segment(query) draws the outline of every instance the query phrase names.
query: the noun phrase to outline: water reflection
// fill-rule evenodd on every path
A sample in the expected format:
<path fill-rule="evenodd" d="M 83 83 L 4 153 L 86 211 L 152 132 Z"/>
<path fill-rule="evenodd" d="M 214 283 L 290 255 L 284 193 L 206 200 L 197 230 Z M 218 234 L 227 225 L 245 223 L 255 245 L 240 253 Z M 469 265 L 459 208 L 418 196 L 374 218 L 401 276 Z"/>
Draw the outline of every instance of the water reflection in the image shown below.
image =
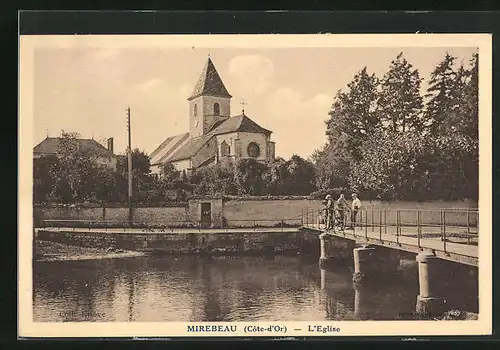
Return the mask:
<path fill-rule="evenodd" d="M 390 285 L 353 287 L 351 267 L 340 267 L 327 271 L 319 269 L 317 258 L 289 257 L 271 257 L 273 258 L 241 257 L 201 258 L 195 257 L 142 257 L 138 258 L 64 262 L 36 262 L 34 269 L 34 322 L 103 321 L 246 321 L 269 320 L 304 321 L 366 319 L 399 319 L 401 314 L 413 312 L 418 291 L 416 269 L 405 272 L 406 276 Z"/>

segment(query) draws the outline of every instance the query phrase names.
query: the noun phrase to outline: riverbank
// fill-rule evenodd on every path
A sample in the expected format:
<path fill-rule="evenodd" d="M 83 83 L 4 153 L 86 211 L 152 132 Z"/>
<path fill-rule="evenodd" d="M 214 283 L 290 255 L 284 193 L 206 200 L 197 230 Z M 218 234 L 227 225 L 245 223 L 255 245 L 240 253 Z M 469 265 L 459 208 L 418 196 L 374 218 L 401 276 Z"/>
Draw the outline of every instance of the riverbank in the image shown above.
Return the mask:
<path fill-rule="evenodd" d="M 478 319 L 478 315 L 477 313 L 459 310 L 449 310 L 438 320 L 476 320 Z"/>
<path fill-rule="evenodd" d="M 36 261 L 61 261 L 84 260 L 106 259 L 113 258 L 119 258 L 143 256 L 146 254 L 142 252 L 110 248 L 104 249 L 68 245 L 56 242 L 37 240 L 35 240 L 34 247 L 34 252 L 33 256 Z"/>

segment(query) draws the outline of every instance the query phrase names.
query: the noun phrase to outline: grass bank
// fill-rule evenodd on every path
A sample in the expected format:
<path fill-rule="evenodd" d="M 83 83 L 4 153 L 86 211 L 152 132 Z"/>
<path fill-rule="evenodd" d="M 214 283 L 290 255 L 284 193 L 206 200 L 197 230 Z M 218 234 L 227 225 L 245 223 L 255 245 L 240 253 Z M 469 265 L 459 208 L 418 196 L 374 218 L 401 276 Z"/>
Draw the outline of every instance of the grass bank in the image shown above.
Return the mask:
<path fill-rule="evenodd" d="M 68 245 L 60 243 L 40 240 L 35 240 L 33 258 L 38 261 L 59 261 L 82 260 L 107 259 L 108 258 L 120 258 L 140 256 L 145 255 L 142 252 L 108 248 L 109 249 L 92 248 Z"/>

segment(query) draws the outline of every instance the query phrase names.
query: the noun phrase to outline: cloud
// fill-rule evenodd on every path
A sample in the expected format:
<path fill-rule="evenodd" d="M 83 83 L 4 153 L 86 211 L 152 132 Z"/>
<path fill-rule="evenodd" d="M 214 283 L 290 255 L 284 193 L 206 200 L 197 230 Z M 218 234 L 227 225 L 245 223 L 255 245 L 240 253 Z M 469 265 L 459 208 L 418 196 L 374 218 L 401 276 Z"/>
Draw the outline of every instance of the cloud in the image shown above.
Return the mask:
<path fill-rule="evenodd" d="M 263 56 L 257 55 L 241 55 L 233 58 L 229 63 L 229 74 L 234 78 L 234 82 L 239 86 L 239 90 L 244 91 L 249 89 L 252 89 L 254 93 L 261 94 L 267 92 L 274 82 L 275 72 L 273 61 Z"/>

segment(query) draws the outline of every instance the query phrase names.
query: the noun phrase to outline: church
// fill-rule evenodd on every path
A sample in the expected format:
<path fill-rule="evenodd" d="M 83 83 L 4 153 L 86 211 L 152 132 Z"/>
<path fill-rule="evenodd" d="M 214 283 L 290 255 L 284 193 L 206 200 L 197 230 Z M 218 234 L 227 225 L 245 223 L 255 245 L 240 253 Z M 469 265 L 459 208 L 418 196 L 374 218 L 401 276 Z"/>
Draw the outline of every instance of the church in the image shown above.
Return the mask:
<path fill-rule="evenodd" d="M 153 174 L 160 174 L 165 164 L 170 163 L 178 170 L 188 173 L 201 167 L 222 162 L 228 162 L 251 158 L 263 163 L 275 159 L 275 145 L 271 138 L 271 131 L 260 126 L 242 111 L 239 115 L 231 116 L 230 105 L 232 97 L 227 90 L 210 57 L 209 56 L 192 94 L 188 99 L 189 107 L 189 132 L 167 138 L 150 155 L 151 169 Z"/>

